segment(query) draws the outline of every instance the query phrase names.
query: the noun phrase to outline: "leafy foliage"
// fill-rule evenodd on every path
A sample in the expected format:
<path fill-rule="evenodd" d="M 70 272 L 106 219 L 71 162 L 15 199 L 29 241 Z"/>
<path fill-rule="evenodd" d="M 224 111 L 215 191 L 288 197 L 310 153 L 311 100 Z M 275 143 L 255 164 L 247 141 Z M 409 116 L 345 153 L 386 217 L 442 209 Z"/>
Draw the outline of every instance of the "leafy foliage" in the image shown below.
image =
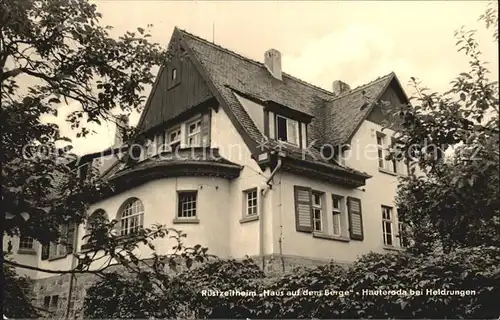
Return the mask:
<path fill-rule="evenodd" d="M 402 180 L 398 193 L 398 212 L 413 240 L 413 250 L 417 252 L 440 250 L 449 251 L 460 247 L 484 245 L 500 246 L 499 117 L 498 83 L 488 80 L 489 71 L 482 60 L 479 45 L 474 37 L 474 32 L 462 29 L 456 32 L 458 51 L 463 51 L 469 58 L 470 71 L 461 73 L 453 82 L 451 89 L 442 95 L 421 87 L 416 79 L 412 80 L 417 94 L 412 105 L 402 107 L 398 112 L 401 119 L 401 125 L 398 133 L 402 144 L 392 156 L 404 154 L 410 159 L 412 168 L 419 168 L 422 175 L 413 174 Z M 497 13 L 490 7 L 483 19 L 493 19 Z M 445 159 L 444 152 L 450 146 L 454 148 L 452 157 Z"/>
<path fill-rule="evenodd" d="M 95 5 L 86 0 L 25 0 L 21 1 L 0 1 L 0 81 L 2 112 L 0 119 L 2 178 L 2 228 L 5 235 L 30 237 L 43 244 L 66 242 L 59 226 L 84 223 L 89 203 L 113 191 L 113 186 L 102 180 L 95 169 L 83 178 L 79 176 L 75 166 L 78 162 L 72 151 L 71 140 L 62 135 L 58 125 L 47 120 L 63 111 L 71 110 L 66 120 L 73 130 L 77 130 L 77 137 L 84 137 L 90 133 L 88 123 L 100 124 L 104 121 L 118 122 L 121 116 L 141 109 L 145 101 L 144 89 L 154 81 L 154 70 L 170 56 L 160 45 L 148 41 L 148 29 L 141 28 L 117 38 L 110 36 L 111 27 L 99 24 L 101 16 Z M 126 239 L 114 235 L 114 222 L 101 226 L 90 235 L 91 250 L 77 255 L 79 262 L 76 270 L 46 270 L 5 259 L 6 265 L 54 273 L 86 273 L 101 274 L 113 261 L 122 263 L 129 272 L 140 271 L 136 252 L 141 245 L 154 251 L 154 240 L 168 236 L 179 240 L 181 234 L 162 225 L 143 230 L 134 237 Z M 178 241 L 176 254 L 187 259 L 203 253 L 202 248 L 187 250 Z M 103 268 L 97 268 L 92 263 L 97 260 L 105 262 Z M 107 253 L 108 261 L 103 261 L 102 253 Z M 7 299 L 16 299 L 7 291 Z M 126 137 L 135 134 L 130 129 Z M 169 258 L 155 257 L 155 261 Z"/>
<path fill-rule="evenodd" d="M 129 32 L 116 40 L 108 34 L 111 27 L 99 25 L 100 14 L 96 10 L 96 6 L 85 0 L 27 0 L 25 1 L 0 1 L 0 15 L 2 23 L 0 31 L 0 77 L 2 110 L 1 125 L 2 171 L 3 207 L 9 215 L 5 229 L 9 235 L 22 233 L 44 243 L 58 239 L 58 225 L 64 222 L 81 223 L 84 219 L 87 206 L 94 196 L 105 191 L 107 186 L 94 175 L 91 179 L 84 181 L 77 179 L 75 171 L 68 167 L 68 163 L 75 159 L 67 152 L 71 150 L 69 138 L 61 136 L 58 125 L 41 120 L 49 116 L 56 116 L 59 110 L 73 106 L 78 106 L 66 119 L 73 129 L 79 129 L 78 136 L 84 136 L 90 132 L 85 123 L 100 123 L 104 120 L 115 121 L 114 113 L 118 111 L 128 113 L 141 108 L 145 100 L 143 89 L 154 81 L 153 69 L 168 57 L 158 44 L 147 42 L 149 35 L 145 29 L 138 28 L 137 32 Z M 18 218 L 24 213 L 28 220 Z M 61 143 L 67 144 L 64 150 L 60 148 Z"/>
<path fill-rule="evenodd" d="M 193 318 L 417 318 L 492 318 L 497 316 L 500 310 L 495 298 L 500 294 L 500 250 L 494 247 L 474 247 L 457 250 L 450 254 L 441 253 L 414 255 L 408 253 L 394 254 L 367 254 L 347 269 L 331 264 L 311 269 L 301 268 L 277 277 L 265 277 L 259 267 L 250 260 L 238 262 L 233 260 L 225 261 L 217 260 L 170 276 L 168 291 L 161 292 L 153 290 L 141 279 L 112 274 L 107 278 L 97 283 L 88 291 L 85 314 L 91 318 L 128 318 L 152 316 L 159 318 L 186 317 Z M 332 294 L 315 294 L 326 290 Z M 376 290 L 385 290 L 388 292 L 376 294 Z M 208 290 L 219 294 L 207 295 Z M 105 298 L 106 304 L 96 302 Z M 432 292 L 439 289 L 451 292 Z"/>
<path fill-rule="evenodd" d="M 4 264 L 2 265 L 3 276 L 3 289 L 4 293 L 2 297 L 3 314 L 7 315 L 12 318 L 35 318 L 39 316 L 39 314 L 36 309 L 32 306 L 30 299 L 31 283 L 28 278 L 18 276 L 12 268 Z"/>

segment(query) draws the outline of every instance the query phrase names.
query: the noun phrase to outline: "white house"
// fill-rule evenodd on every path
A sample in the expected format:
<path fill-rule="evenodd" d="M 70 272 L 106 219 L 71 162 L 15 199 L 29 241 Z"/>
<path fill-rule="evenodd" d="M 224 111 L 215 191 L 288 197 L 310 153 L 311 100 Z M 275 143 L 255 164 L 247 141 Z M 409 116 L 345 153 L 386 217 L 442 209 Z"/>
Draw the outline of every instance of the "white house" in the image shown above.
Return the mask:
<path fill-rule="evenodd" d="M 91 205 L 90 214 L 119 220 L 120 233 L 125 236 L 134 233 L 138 228 L 156 223 L 168 224 L 187 233 L 186 245 L 202 244 L 221 258 L 254 257 L 267 268 L 276 268 L 280 265 L 313 264 L 334 260 L 340 263 L 348 263 L 371 251 L 400 250 L 403 242 L 399 235 L 397 212 L 394 202 L 398 176 L 407 174 L 403 161 L 389 161 L 384 159 L 393 134 L 391 129 L 383 129 L 383 120 L 392 120 L 385 108 L 392 110 L 399 104 L 407 103 L 408 99 L 394 73 L 380 77 L 365 85 L 352 89 L 342 81 L 333 81 L 332 91 L 327 91 L 282 72 L 281 53 L 273 48 L 264 53 L 264 62 L 255 61 L 176 28 L 171 38 L 170 49 L 175 54 L 160 70 L 138 125 L 141 135 L 135 151 L 130 150 L 124 163 L 107 164 L 102 174 L 117 185 L 117 192 Z M 29 239 L 16 239 L 14 243 L 16 260 L 43 268 L 57 270 L 71 268 L 74 262 L 71 252 L 55 245 L 45 248 Z M 81 250 L 86 225 L 77 227 L 73 251 Z M 27 274 L 36 279 L 47 279 L 53 275 L 34 271 Z M 158 242 L 159 253 L 170 250 L 171 244 Z M 52 294 L 39 299 L 46 306 L 53 305 Z M 380 101 L 390 102 L 390 106 L 382 107 Z"/>

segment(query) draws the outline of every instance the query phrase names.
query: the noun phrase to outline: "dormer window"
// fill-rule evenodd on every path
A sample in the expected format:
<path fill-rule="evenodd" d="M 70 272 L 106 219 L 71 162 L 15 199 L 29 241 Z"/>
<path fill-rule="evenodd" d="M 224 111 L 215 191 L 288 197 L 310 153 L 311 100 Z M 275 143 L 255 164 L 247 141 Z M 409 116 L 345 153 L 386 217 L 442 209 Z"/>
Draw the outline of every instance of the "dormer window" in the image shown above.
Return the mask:
<path fill-rule="evenodd" d="M 295 145 L 299 146 L 299 125 L 298 121 L 294 120 L 278 115 L 276 115 L 276 136 L 278 140 L 289 143 Z"/>

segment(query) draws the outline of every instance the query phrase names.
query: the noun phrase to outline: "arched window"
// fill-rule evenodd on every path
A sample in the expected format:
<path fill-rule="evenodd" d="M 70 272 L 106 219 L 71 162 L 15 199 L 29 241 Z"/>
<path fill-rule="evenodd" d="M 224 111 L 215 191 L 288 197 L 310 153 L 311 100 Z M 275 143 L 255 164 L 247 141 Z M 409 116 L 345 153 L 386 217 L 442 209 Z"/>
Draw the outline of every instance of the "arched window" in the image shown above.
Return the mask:
<path fill-rule="evenodd" d="M 119 213 L 119 221 L 120 235 L 124 236 L 125 235 L 133 234 L 137 232 L 142 228 L 143 224 L 144 208 L 142 203 L 138 198 L 134 198 L 126 201 L 122 207 Z"/>

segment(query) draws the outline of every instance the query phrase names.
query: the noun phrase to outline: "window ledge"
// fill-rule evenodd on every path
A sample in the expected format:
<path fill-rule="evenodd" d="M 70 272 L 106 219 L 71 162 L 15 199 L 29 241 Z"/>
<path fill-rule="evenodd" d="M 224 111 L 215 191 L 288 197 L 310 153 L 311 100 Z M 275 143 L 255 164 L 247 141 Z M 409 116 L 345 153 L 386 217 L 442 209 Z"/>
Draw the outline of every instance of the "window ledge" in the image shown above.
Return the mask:
<path fill-rule="evenodd" d="M 22 248 L 24 249 L 19 249 L 17 250 L 17 254 L 35 255 L 37 254 L 36 250 L 32 249 Z"/>
<path fill-rule="evenodd" d="M 349 238 L 340 236 L 336 236 L 328 234 L 318 232 L 314 232 L 312 237 L 326 239 L 335 241 L 346 242 L 350 242 L 350 240 Z"/>
<path fill-rule="evenodd" d="M 240 224 L 241 224 L 245 223 L 259 220 L 259 216 L 257 215 L 253 215 L 251 216 L 247 216 L 239 220 Z"/>
<path fill-rule="evenodd" d="M 387 174 L 393 176 L 398 176 L 401 174 L 396 173 L 386 169 L 380 168 L 378 168 L 379 172 Z"/>
<path fill-rule="evenodd" d="M 405 251 L 405 249 L 403 248 L 391 246 L 384 245 L 383 248 L 385 250 L 391 251 L 402 252 L 400 251 Z"/>
<path fill-rule="evenodd" d="M 173 224 L 199 224 L 199 222 L 200 222 L 198 218 L 174 218 L 173 220 Z"/>

